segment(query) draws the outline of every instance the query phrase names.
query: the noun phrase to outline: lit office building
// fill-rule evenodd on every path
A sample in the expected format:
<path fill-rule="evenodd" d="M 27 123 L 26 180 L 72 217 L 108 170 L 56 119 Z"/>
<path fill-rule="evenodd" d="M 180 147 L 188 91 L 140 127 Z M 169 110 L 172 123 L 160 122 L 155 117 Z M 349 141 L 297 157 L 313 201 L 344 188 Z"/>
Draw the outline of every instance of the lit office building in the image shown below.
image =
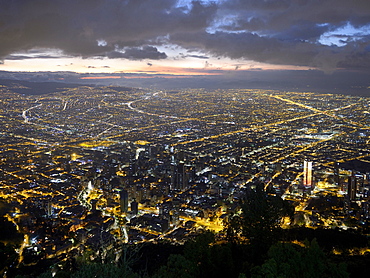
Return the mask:
<path fill-rule="evenodd" d="M 312 179 L 312 162 L 310 161 L 304 161 L 303 174 L 303 186 L 306 188 L 312 188 L 313 184 Z"/>

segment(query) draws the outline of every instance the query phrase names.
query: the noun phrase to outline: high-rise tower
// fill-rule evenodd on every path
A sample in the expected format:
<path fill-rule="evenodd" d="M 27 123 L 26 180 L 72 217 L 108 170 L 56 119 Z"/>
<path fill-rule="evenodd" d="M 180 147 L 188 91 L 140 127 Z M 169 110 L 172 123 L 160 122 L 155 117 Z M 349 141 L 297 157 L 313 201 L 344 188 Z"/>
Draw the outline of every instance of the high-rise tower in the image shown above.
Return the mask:
<path fill-rule="evenodd" d="M 128 194 L 127 190 L 124 189 L 120 191 L 120 206 L 121 212 L 127 212 L 128 210 Z"/>
<path fill-rule="evenodd" d="M 312 188 L 313 183 L 312 182 L 312 161 L 306 161 L 305 159 L 304 163 L 303 172 L 303 186 L 306 188 Z"/>
<path fill-rule="evenodd" d="M 350 201 L 354 201 L 356 200 L 357 186 L 357 181 L 356 177 L 353 172 L 352 175 L 348 178 L 348 182 L 347 195 Z"/>

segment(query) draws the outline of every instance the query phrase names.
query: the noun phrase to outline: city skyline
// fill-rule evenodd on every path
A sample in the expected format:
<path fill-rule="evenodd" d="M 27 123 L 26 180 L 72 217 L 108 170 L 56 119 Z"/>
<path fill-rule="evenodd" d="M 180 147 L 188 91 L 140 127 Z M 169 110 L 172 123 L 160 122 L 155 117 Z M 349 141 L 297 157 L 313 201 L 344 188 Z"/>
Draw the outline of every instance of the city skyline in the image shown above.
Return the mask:
<path fill-rule="evenodd" d="M 259 209 L 275 212 L 272 222 L 259 224 L 255 231 L 266 241 L 264 231 L 270 234 L 272 229 L 279 229 L 279 233 L 288 235 L 292 231 L 320 232 L 353 233 L 364 238 L 369 232 L 370 185 L 369 114 L 370 103 L 368 97 L 321 93 L 286 92 L 277 90 L 236 89 L 220 90 L 191 89 L 174 91 L 156 90 L 107 86 L 73 86 L 56 90 L 35 87 L 27 94 L 17 92 L 28 88 L 20 82 L 13 81 L 0 87 L 1 129 L 0 205 L 4 205 L 3 221 L 20 232 L 14 271 L 26 272 L 31 267 L 37 266 L 34 271 L 40 273 L 47 270 L 41 264 L 62 263 L 65 257 L 71 260 L 90 254 L 90 261 L 97 262 L 111 250 L 123 252 L 124 246 L 164 241 L 172 245 L 184 244 L 206 231 L 211 231 L 223 242 L 229 239 L 228 233 L 232 219 L 242 217 L 248 221 L 243 204 L 254 201 L 258 203 L 258 219 L 264 216 Z M 343 254 L 358 245 L 357 253 L 361 256 L 369 250 L 366 243 L 339 248 L 333 243 L 329 243 L 332 255 Z M 252 242 L 253 236 L 244 233 L 234 235 L 237 244 L 245 244 L 246 237 Z M 291 213 L 289 218 L 276 213 L 280 204 Z M 65 270 L 74 271 L 73 267 L 65 265 Z M 265 197 L 266 206 L 260 203 Z"/>

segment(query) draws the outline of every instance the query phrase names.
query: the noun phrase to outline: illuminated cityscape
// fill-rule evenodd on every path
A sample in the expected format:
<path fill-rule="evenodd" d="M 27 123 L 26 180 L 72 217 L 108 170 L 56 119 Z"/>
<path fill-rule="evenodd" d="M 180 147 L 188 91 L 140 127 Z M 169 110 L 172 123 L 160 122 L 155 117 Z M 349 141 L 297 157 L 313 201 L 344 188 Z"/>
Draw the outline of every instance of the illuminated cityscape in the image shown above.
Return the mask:
<path fill-rule="evenodd" d="M 369 144 L 370 132 L 370 98 L 362 97 L 313 93 L 301 93 L 266 90 L 220 90 L 216 91 L 196 90 L 165 91 L 109 87 L 77 87 L 42 95 L 19 95 L 4 85 L 1 89 L 1 163 L 0 172 L 1 198 L 13 208 L 5 215 L 25 238 L 19 250 L 19 265 L 34 265 L 45 259 L 64 260 L 69 257 L 80 256 L 90 250 L 92 257 L 119 244 L 168 241 L 179 244 L 205 230 L 213 231 L 222 238 L 229 219 L 240 212 L 238 202 L 245 192 L 260 184 L 271 194 L 289 201 L 295 209 L 293 220 L 281 224 L 283 228 L 300 227 L 362 231 L 367 233 L 369 220 L 370 154 Z"/>
<path fill-rule="evenodd" d="M 263 0 L 33 0 L 0 1 L 0 276 L 8 278 L 196 278 L 333 277 L 338 278 L 369 277 L 370 259 L 370 0 Z"/>

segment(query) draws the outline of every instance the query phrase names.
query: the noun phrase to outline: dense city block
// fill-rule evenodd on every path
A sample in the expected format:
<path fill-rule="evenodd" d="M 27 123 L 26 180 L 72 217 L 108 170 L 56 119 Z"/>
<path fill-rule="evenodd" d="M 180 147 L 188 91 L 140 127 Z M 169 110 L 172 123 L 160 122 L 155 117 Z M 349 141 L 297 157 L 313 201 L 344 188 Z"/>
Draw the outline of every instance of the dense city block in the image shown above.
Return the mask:
<path fill-rule="evenodd" d="M 235 217 L 241 214 L 241 201 L 250 191 L 262 190 L 269 196 L 278 198 L 290 204 L 293 209 L 292 217 L 284 217 L 278 222 L 280 227 L 286 229 L 294 227 L 348 231 L 369 235 L 370 207 L 370 98 L 354 96 L 265 90 L 197 90 L 165 91 L 116 87 L 99 87 L 79 86 L 40 95 L 37 91 L 27 95 L 16 93 L 18 84 L 0 87 L 0 191 L 6 220 L 11 222 L 22 236 L 17 250 L 18 256 L 12 267 L 39 265 L 43 261 L 63 262 L 68 258 L 88 255 L 91 259 L 107 257 L 113 249 L 118 257 L 122 254 L 125 244 L 134 245 L 145 242 L 167 242 L 177 246 L 207 231 L 213 231 L 219 243 L 227 238 L 227 228 Z M 365 247 L 345 251 L 333 248 L 332 253 L 354 252 L 361 255 L 369 250 Z M 239 240 L 249 240 L 241 234 Z"/>

